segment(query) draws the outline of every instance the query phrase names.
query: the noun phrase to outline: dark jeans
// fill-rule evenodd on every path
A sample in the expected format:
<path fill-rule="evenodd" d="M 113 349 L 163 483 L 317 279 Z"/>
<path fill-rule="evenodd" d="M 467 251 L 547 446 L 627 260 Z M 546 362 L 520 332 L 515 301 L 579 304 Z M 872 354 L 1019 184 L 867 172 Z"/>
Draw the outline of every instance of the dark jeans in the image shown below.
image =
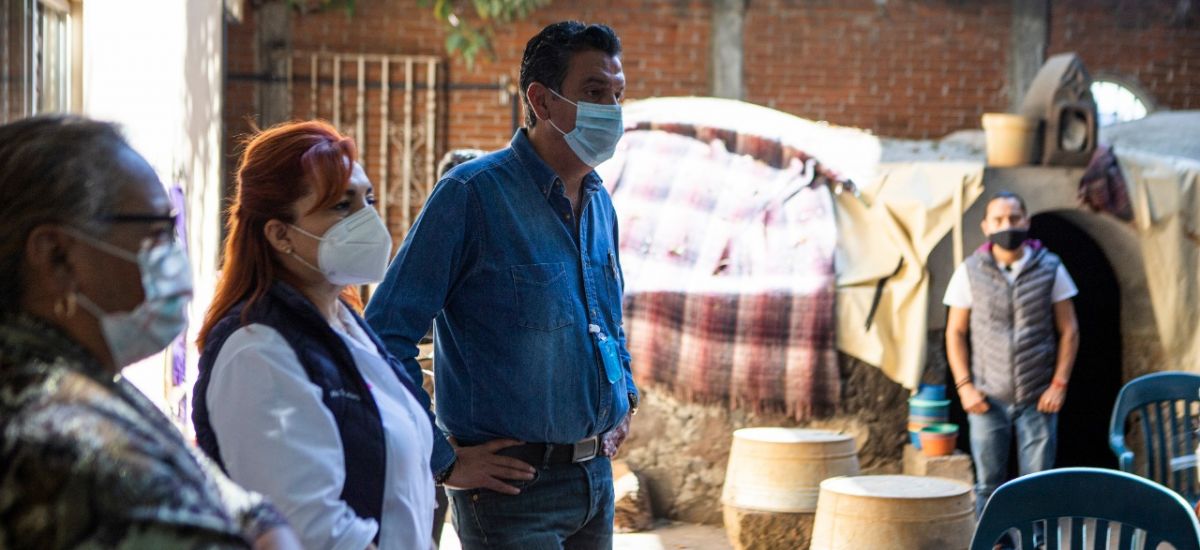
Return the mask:
<path fill-rule="evenodd" d="M 447 494 L 447 489 L 439 485 L 435 487 L 435 494 L 437 506 L 434 512 L 434 519 L 432 537 L 436 549 L 440 543 L 441 534 L 443 529 L 447 512 L 449 506 Z"/>
<path fill-rule="evenodd" d="M 1015 431 L 1017 446 L 1018 467 L 1020 476 L 1051 469 L 1055 459 L 1057 415 L 1038 412 L 1036 402 L 1022 405 L 1014 405 L 988 397 L 989 410 L 985 413 L 968 415 L 972 453 L 976 472 L 976 514 L 981 514 L 988 499 L 995 490 L 1006 481 L 1010 446 Z"/>
<path fill-rule="evenodd" d="M 517 496 L 504 495 L 487 489 L 448 490 L 454 511 L 453 522 L 464 550 L 489 549 L 540 550 L 579 550 L 612 549 L 614 498 L 611 464 L 608 458 L 597 457 L 584 463 L 557 465 L 539 468 L 534 480 L 512 482 L 523 491 Z"/>

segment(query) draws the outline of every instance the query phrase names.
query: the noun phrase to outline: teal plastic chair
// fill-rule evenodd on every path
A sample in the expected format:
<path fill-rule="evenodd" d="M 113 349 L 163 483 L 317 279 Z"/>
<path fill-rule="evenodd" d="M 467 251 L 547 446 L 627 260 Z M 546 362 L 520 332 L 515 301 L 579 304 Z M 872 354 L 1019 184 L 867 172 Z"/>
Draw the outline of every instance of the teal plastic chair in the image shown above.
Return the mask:
<path fill-rule="evenodd" d="M 1173 489 L 1194 505 L 1200 497 L 1196 468 L 1197 424 L 1200 413 L 1200 375 L 1182 372 L 1161 372 L 1140 377 L 1126 384 L 1119 393 L 1110 424 L 1110 446 L 1117 457 L 1121 471 L 1137 474 Z M 1126 425 L 1132 422 L 1140 424 L 1142 448 L 1144 468 L 1136 468 L 1133 452 L 1126 445 Z"/>
<path fill-rule="evenodd" d="M 1024 550 L 1035 549 L 1034 523 L 1044 521 L 1045 550 L 1107 549 L 1106 543 L 1111 536 L 1121 550 L 1140 548 L 1155 550 L 1160 542 L 1168 542 L 1178 550 L 1200 550 L 1200 524 L 1188 503 L 1175 492 L 1144 478 L 1115 470 L 1092 468 L 1064 468 L 1031 474 L 1006 483 L 996 490 L 986 504 L 971 543 L 970 550 L 991 550 L 1003 534 L 1009 533 Z"/>

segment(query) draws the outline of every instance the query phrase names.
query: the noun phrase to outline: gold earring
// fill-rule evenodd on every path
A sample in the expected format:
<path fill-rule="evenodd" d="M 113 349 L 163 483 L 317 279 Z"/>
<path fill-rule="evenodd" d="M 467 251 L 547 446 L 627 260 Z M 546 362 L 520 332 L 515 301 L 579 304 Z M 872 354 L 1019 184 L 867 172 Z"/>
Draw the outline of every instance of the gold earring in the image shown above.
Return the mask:
<path fill-rule="evenodd" d="M 77 307 L 77 295 L 75 291 L 71 291 L 63 297 L 55 301 L 54 310 L 57 317 L 67 319 L 71 318 L 75 315 Z"/>

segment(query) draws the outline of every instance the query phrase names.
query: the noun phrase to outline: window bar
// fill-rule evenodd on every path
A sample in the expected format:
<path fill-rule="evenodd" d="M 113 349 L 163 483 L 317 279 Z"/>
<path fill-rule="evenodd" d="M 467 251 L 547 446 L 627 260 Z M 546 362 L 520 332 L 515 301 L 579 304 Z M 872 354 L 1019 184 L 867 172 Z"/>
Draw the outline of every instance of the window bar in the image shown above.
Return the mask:
<path fill-rule="evenodd" d="M 380 139 L 380 175 L 377 186 L 379 192 L 376 194 L 381 217 L 390 230 L 390 224 L 388 216 L 389 196 L 389 187 L 388 183 L 389 171 L 389 126 L 390 76 L 389 57 L 384 57 L 381 61 L 381 90 L 380 121 L 381 128 Z"/>
<path fill-rule="evenodd" d="M 3 76 L 3 86 L 0 90 L 0 124 L 8 121 L 10 109 L 10 88 L 12 84 L 9 46 L 9 19 L 11 8 L 9 2 L 5 1 L 0 9 L 0 72 Z"/>
<path fill-rule="evenodd" d="M 437 73 L 437 61 L 431 58 L 427 63 L 426 88 L 427 93 L 426 102 L 426 149 L 425 153 L 426 175 L 427 175 L 425 201 L 431 196 L 434 185 L 438 177 L 435 166 L 436 139 Z"/>
<path fill-rule="evenodd" d="M 413 83 L 414 73 L 414 62 L 412 58 L 405 58 L 404 122 L 403 161 L 402 169 L 403 177 L 401 202 L 402 228 L 406 234 L 410 227 L 411 209 L 411 197 L 413 189 L 412 178 L 413 158 L 412 151 L 414 87 Z"/>
<path fill-rule="evenodd" d="M 312 54 L 310 61 L 310 119 L 318 119 L 318 98 L 319 80 L 318 78 L 319 64 L 318 54 Z"/>
<path fill-rule="evenodd" d="M 339 55 L 333 55 L 332 58 L 334 64 L 333 69 L 333 126 L 340 132 L 342 131 L 341 126 L 341 60 Z"/>
<path fill-rule="evenodd" d="M 286 89 L 287 101 L 289 105 L 293 105 L 295 101 L 293 94 L 294 68 L 294 56 L 290 55 L 286 59 L 285 63 L 286 79 Z"/>
<path fill-rule="evenodd" d="M 365 117 L 366 101 L 365 97 L 366 91 L 366 68 L 364 56 L 359 55 L 357 59 L 357 86 L 356 109 L 356 122 L 355 139 L 358 150 L 363 153 L 364 158 L 362 159 L 365 169 L 366 163 L 366 148 L 365 133 L 366 121 Z"/>

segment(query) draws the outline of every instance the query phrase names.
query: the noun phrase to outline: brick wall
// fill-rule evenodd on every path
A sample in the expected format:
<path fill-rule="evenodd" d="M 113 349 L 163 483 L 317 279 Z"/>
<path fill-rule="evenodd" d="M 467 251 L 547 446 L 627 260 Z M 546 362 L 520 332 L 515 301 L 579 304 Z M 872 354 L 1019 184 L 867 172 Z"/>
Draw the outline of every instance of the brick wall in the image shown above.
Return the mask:
<path fill-rule="evenodd" d="M 977 126 L 980 114 L 987 110 L 1003 109 L 1010 13 L 1008 0 L 961 2 L 939 1 L 817 1 L 761 0 L 753 2 L 747 16 L 746 67 L 747 100 L 808 118 L 869 129 L 884 136 L 923 138 L 939 136 L 957 129 Z"/>
<path fill-rule="evenodd" d="M 1092 76 L 1108 76 L 1136 87 L 1147 93 L 1156 109 L 1200 109 L 1200 8 L 1194 1 L 1190 15 L 1185 20 L 1174 20 L 1178 2 L 1166 0 L 1054 0 L 1052 4 L 1050 39 L 1048 43 L 1048 55 L 1069 51 L 1079 53 Z"/>
<path fill-rule="evenodd" d="M 754 0 L 748 3 L 745 36 L 745 99 L 808 118 L 867 128 L 881 135 L 910 138 L 933 138 L 963 128 L 977 128 L 980 113 L 1007 108 L 1007 60 L 1011 21 L 1011 0 Z M 484 59 L 471 71 L 457 58 L 445 64 L 444 120 L 439 128 L 438 154 L 455 147 L 497 148 L 511 136 L 511 106 L 501 103 L 498 81 L 504 75 L 515 83 L 524 42 L 545 24 L 567 18 L 605 22 L 616 28 L 623 40 L 629 99 L 676 95 L 707 95 L 710 85 L 710 2 L 699 0 L 559 0 L 495 36 L 496 59 Z M 1158 108 L 1200 109 L 1200 7 L 1182 21 L 1172 22 L 1175 0 L 1052 0 L 1048 55 L 1065 51 L 1079 51 L 1092 74 L 1113 74 L 1145 90 Z M 294 47 L 299 50 L 443 55 L 444 35 L 426 8 L 417 7 L 415 0 L 360 0 L 353 18 L 342 11 L 296 16 L 293 25 Z M 254 9 L 250 9 L 245 23 L 230 25 L 226 122 L 228 135 L 245 132 L 244 118 L 255 113 L 253 81 L 237 77 L 255 74 Z"/>

